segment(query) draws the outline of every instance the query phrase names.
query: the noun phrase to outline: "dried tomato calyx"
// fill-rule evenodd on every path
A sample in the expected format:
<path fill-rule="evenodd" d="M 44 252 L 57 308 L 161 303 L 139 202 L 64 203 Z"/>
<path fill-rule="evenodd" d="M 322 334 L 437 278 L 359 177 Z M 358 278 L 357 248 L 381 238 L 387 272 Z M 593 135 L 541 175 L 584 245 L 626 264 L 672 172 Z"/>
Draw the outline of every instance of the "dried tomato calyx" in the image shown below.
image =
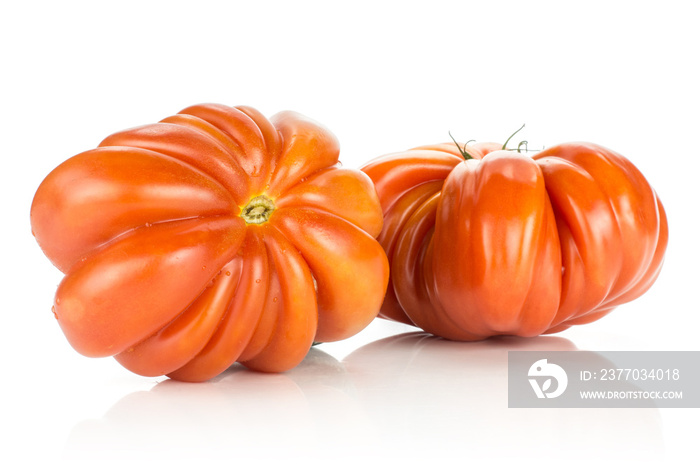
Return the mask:
<path fill-rule="evenodd" d="M 240 215 L 247 224 L 261 224 L 267 222 L 270 216 L 275 209 L 275 205 L 271 198 L 264 195 L 259 195 L 251 199 L 245 207 L 243 207 Z"/>

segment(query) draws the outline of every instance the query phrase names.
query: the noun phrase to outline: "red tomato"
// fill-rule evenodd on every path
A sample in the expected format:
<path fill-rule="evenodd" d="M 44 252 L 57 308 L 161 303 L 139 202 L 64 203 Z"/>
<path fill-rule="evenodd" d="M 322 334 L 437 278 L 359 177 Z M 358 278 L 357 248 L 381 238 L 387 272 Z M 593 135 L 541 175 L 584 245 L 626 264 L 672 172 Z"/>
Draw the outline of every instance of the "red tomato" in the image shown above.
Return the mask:
<path fill-rule="evenodd" d="M 70 344 L 82 354 L 97 357 L 114 355 L 121 364 L 140 375 L 155 376 L 165 374 L 178 380 L 201 381 L 219 374 L 236 361 L 261 371 L 283 371 L 298 365 L 314 341 L 335 341 L 355 334 L 377 316 L 388 282 L 388 262 L 376 238 L 382 227 L 382 212 L 371 180 L 363 172 L 339 167 L 337 140 L 326 128 L 294 112 L 281 112 L 269 120 L 252 108 L 208 104 L 193 106 L 158 123 L 123 131 L 107 137 L 97 148 L 72 157 L 49 174 L 36 193 L 30 213 L 33 233 L 46 255 L 65 275 L 55 296 L 54 313 Z"/>
<path fill-rule="evenodd" d="M 437 335 L 456 340 L 478 340 L 497 335 L 534 336 L 597 320 L 619 305 L 637 298 L 651 286 L 660 272 L 668 239 L 668 228 L 664 209 L 653 189 L 634 165 L 616 152 L 586 142 L 563 144 L 544 150 L 532 158 L 502 148 L 500 144 L 482 143 L 465 147 L 472 159 L 466 161 L 455 144 L 443 144 L 423 147 L 378 158 L 362 168 L 375 183 L 385 216 L 385 227 L 378 238 L 387 253 L 391 266 L 391 282 L 380 316 L 413 325 Z"/>

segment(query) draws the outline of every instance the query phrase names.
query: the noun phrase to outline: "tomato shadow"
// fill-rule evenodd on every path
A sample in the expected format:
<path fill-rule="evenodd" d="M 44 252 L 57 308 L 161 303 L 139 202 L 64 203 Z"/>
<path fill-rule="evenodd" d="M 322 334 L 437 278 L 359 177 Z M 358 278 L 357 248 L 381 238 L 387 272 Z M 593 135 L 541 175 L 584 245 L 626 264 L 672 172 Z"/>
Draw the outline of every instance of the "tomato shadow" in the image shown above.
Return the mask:
<path fill-rule="evenodd" d="M 188 383 L 169 380 L 162 381 L 149 390 L 130 393 L 119 400 L 99 419 L 91 419 L 80 422 L 71 431 L 64 450 L 64 461 L 91 464 L 144 464 L 160 464 L 165 461 L 175 462 L 229 459 L 234 462 L 243 459 L 277 459 L 327 457 L 334 449 L 345 448 L 349 438 L 360 444 L 373 445 L 373 433 L 366 429 L 367 421 L 357 403 L 352 383 L 339 360 L 313 347 L 299 367 L 280 374 L 271 374 L 249 371 L 238 363 L 208 382 Z"/>
<path fill-rule="evenodd" d="M 496 453 L 517 459 L 532 458 L 557 461 L 617 459 L 621 461 L 656 462 L 663 456 L 664 446 L 660 412 L 656 407 L 634 408 L 553 408 L 521 409 L 508 407 L 509 374 L 508 351 L 579 351 L 571 341 L 559 336 L 542 336 L 534 338 L 500 337 L 478 342 L 453 342 L 421 332 L 414 332 L 382 339 L 360 348 L 343 359 L 343 365 L 353 381 L 360 403 L 383 435 L 402 440 L 394 442 L 398 451 L 411 449 L 411 445 L 423 445 L 422 456 L 439 457 L 456 446 L 478 459 Z M 586 367 L 616 367 L 598 352 L 586 351 L 581 362 Z"/>

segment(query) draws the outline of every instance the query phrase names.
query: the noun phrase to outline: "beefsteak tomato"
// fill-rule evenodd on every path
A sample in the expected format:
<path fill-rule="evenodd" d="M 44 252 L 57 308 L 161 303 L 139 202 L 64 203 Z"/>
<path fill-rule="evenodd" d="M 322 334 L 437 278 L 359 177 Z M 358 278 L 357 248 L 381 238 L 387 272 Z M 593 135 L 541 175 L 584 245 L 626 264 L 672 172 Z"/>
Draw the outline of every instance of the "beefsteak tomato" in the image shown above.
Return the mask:
<path fill-rule="evenodd" d="M 450 143 L 422 147 L 377 158 L 362 168 L 375 183 L 385 217 L 385 225 L 378 239 L 386 251 L 391 265 L 390 286 L 379 316 L 419 327 L 436 335 L 455 340 L 478 340 L 497 335 L 531 336 L 561 331 L 571 326 L 595 321 L 617 306 L 641 296 L 652 284 L 660 272 L 668 239 L 668 226 L 664 209 L 654 190 L 631 162 L 615 152 L 591 143 L 566 143 L 545 150 L 531 157 L 505 149 L 500 143 L 479 143 L 463 147 Z"/>
<path fill-rule="evenodd" d="M 216 376 L 237 360 L 255 370 L 275 372 L 292 368 L 304 358 L 313 342 L 341 340 L 358 332 L 376 317 L 385 293 L 389 275 L 387 257 L 375 238 L 382 228 L 382 211 L 370 178 L 360 171 L 340 167 L 338 141 L 325 127 L 295 112 L 280 112 L 269 120 L 252 108 L 207 104 L 192 106 L 160 122 L 119 132 L 104 139 L 98 148 L 74 156 L 53 170 L 39 186 L 31 208 L 31 228 L 43 252 L 65 275 L 57 290 L 53 311 L 70 344 L 81 354 L 94 357 L 113 356 L 126 368 L 146 376 L 166 375 L 178 380 L 201 381 Z"/>

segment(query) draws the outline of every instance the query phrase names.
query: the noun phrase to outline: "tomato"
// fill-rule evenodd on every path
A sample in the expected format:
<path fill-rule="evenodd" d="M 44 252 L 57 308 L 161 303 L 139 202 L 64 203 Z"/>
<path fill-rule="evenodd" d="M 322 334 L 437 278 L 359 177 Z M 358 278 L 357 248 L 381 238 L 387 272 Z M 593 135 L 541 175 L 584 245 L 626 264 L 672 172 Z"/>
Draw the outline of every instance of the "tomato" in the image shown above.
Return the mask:
<path fill-rule="evenodd" d="M 313 342 L 341 340 L 357 333 L 376 317 L 385 293 L 389 275 L 387 257 L 376 239 L 382 227 L 382 211 L 370 178 L 360 171 L 340 167 L 338 141 L 325 127 L 295 112 L 280 112 L 269 120 L 252 108 L 209 104 L 192 106 L 160 122 L 119 132 L 106 138 L 97 148 L 74 156 L 53 170 L 39 186 L 31 208 L 31 228 L 43 252 L 65 275 L 57 291 L 53 311 L 70 344 L 81 354 L 94 357 L 113 356 L 130 371 L 147 376 L 167 375 L 177 380 L 200 381 L 216 376 L 238 360 L 251 369 L 273 372 L 288 370 L 303 360 Z"/>
<path fill-rule="evenodd" d="M 391 266 L 390 286 L 379 316 L 413 325 L 439 336 L 456 340 L 480 340 L 496 335 L 532 336 L 561 331 L 573 325 L 595 321 L 619 305 L 639 297 L 653 284 L 661 269 L 669 235 L 665 210 L 653 189 L 632 162 L 612 151 L 591 143 L 566 143 L 545 150 L 532 157 L 504 149 L 501 144 L 480 143 L 469 146 L 438 144 L 379 157 L 362 168 L 376 185 L 386 222 L 378 238 L 387 253 Z"/>

